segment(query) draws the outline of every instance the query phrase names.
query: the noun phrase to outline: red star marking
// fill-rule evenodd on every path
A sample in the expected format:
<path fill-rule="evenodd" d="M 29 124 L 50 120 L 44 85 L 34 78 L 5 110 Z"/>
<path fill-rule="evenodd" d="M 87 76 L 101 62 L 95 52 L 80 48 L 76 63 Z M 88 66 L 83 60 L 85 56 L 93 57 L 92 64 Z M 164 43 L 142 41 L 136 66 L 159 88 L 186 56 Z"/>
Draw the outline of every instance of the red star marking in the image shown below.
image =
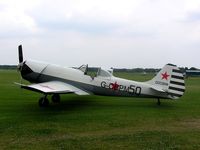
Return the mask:
<path fill-rule="evenodd" d="M 116 81 L 115 83 L 111 83 L 113 91 L 114 90 L 118 90 L 119 86 Z"/>
<path fill-rule="evenodd" d="M 162 79 L 168 80 L 168 77 L 171 76 L 167 74 L 167 72 L 163 73 L 162 74 Z"/>

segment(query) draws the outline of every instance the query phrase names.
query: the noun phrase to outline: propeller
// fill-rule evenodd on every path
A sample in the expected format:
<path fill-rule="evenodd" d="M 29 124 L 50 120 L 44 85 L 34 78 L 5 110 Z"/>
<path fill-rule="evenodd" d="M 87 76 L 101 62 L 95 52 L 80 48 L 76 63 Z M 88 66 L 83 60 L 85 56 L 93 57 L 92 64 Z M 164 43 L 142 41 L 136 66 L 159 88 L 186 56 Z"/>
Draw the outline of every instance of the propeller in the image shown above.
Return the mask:
<path fill-rule="evenodd" d="M 20 73 L 22 71 L 23 63 L 23 54 L 22 45 L 19 45 L 18 47 L 18 51 L 19 63 L 17 69 Z M 22 77 L 20 74 L 20 84 L 22 84 Z"/>
<path fill-rule="evenodd" d="M 23 61 L 23 56 L 22 45 L 19 45 L 18 48 L 19 59 L 19 63 L 22 63 Z"/>
<path fill-rule="evenodd" d="M 21 72 L 23 64 L 23 54 L 22 45 L 19 45 L 18 47 L 18 51 L 19 63 L 17 67 L 18 71 L 20 71 Z"/>

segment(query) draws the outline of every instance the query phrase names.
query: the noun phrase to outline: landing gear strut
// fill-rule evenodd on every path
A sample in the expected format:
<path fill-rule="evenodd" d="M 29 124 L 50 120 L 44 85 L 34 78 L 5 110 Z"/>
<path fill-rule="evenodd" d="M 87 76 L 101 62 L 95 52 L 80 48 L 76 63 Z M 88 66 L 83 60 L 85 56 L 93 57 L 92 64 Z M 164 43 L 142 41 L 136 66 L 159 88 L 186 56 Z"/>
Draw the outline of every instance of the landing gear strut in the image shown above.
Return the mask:
<path fill-rule="evenodd" d="M 159 105 L 161 105 L 160 98 L 156 99 L 158 100 L 157 103 L 157 105 L 161 106 Z"/>
<path fill-rule="evenodd" d="M 49 100 L 47 99 L 47 95 L 45 95 L 45 96 L 40 98 L 39 101 L 39 106 L 42 107 L 47 107 L 49 104 Z"/>
<path fill-rule="evenodd" d="M 52 102 L 55 103 L 60 103 L 60 95 L 58 94 L 53 94 L 52 98 Z"/>

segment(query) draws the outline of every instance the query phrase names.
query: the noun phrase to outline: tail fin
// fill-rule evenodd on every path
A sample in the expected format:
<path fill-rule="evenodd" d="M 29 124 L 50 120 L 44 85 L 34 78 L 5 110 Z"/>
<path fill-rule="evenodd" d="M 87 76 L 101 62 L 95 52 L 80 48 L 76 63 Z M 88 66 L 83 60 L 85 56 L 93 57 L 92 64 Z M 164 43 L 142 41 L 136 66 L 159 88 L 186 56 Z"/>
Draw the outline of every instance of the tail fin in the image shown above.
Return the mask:
<path fill-rule="evenodd" d="M 161 70 L 153 79 L 147 82 L 149 84 L 151 84 L 151 87 L 156 90 L 158 91 L 167 93 L 167 98 L 176 99 L 180 98 L 184 93 L 185 91 L 185 84 L 183 74 L 180 70 L 179 68 L 174 65 L 170 64 L 166 64 Z"/>

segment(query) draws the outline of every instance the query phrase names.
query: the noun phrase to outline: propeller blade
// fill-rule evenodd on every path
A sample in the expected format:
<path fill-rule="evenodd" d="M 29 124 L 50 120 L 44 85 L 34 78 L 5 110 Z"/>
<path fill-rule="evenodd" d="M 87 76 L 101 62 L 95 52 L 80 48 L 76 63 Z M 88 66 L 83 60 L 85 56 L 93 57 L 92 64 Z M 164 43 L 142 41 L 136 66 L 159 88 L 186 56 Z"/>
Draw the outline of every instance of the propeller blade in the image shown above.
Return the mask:
<path fill-rule="evenodd" d="M 19 45 L 18 47 L 19 59 L 19 63 L 22 63 L 23 61 L 23 56 L 22 45 Z"/>

